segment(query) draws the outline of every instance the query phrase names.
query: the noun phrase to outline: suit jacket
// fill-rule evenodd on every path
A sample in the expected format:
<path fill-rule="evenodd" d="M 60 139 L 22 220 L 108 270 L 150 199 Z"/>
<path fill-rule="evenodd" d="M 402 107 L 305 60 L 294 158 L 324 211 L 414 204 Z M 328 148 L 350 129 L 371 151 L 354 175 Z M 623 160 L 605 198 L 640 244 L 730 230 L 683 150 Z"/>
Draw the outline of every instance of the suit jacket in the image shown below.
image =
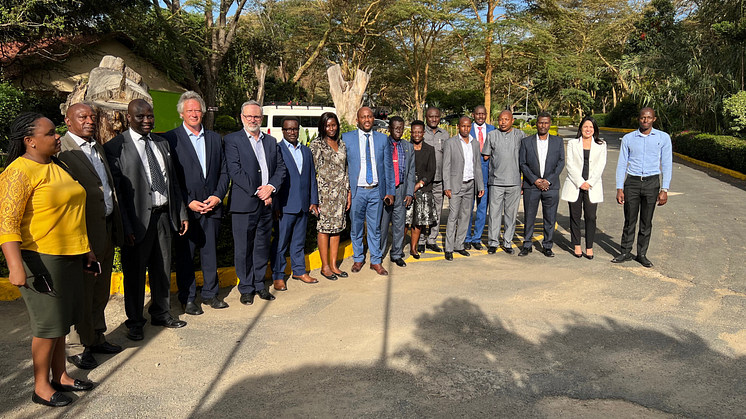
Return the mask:
<path fill-rule="evenodd" d="M 374 148 L 377 174 L 378 177 L 379 193 L 382 200 L 387 195 L 395 195 L 393 164 L 391 158 L 386 158 L 386 150 L 388 146 L 388 141 L 386 135 L 376 131 L 371 131 L 373 135 Z M 342 139 L 345 143 L 347 150 L 348 171 L 351 190 L 351 195 L 354 199 L 358 188 L 357 183 L 360 172 L 361 160 L 360 161 L 359 130 L 356 130 L 342 134 Z"/>
<path fill-rule="evenodd" d="M 94 253 L 99 254 L 105 253 L 108 242 L 106 220 L 103 185 L 94 167 L 88 158 L 75 141 L 68 133 L 61 138 L 61 150 L 57 157 L 67 165 L 77 181 L 86 190 L 86 224 L 90 246 Z M 122 246 L 124 238 L 122 220 L 118 203 L 114 182 L 104 149 L 99 143 L 94 141 L 93 145 L 103 162 L 107 177 L 108 184 L 112 190 L 112 196 L 114 208 L 112 213 L 114 226 L 113 236 L 111 239 L 115 246 Z"/>
<path fill-rule="evenodd" d="M 571 202 L 577 201 L 579 194 L 580 187 L 585 181 L 582 176 L 582 172 L 584 163 L 584 157 L 583 142 L 582 138 L 568 140 L 567 148 L 566 160 L 567 172 L 567 176 L 562 189 L 561 199 Z M 590 202 L 595 203 L 603 202 L 602 174 L 606 164 L 607 152 L 607 147 L 605 141 L 601 144 L 591 141 L 589 161 L 589 173 L 587 182 L 591 185 L 588 193 Z"/>
<path fill-rule="evenodd" d="M 543 178 L 550 182 L 550 190 L 559 190 L 560 186 L 559 177 L 565 165 L 565 156 L 564 143 L 562 138 L 550 134 L 548 139 L 549 143 L 545 166 L 545 172 L 542 178 L 536 142 L 538 134 L 534 134 L 522 140 L 519 152 L 519 161 L 523 177 L 523 188 L 535 188 L 534 182 L 539 179 Z"/>
<path fill-rule="evenodd" d="M 256 194 L 257 188 L 262 185 L 261 169 L 255 153 L 245 130 L 241 130 L 224 136 L 225 156 L 229 174 L 233 182 L 231 188 L 229 200 L 229 208 L 230 212 L 249 213 L 257 211 L 264 203 Z M 275 189 L 273 196 L 272 209 L 279 208 L 277 203 L 276 196 L 281 190 L 287 170 L 277 140 L 268 134 L 262 134 L 262 144 L 269 172 L 268 184 L 272 185 Z"/>
<path fill-rule="evenodd" d="M 299 173 L 293 156 L 284 142 L 280 142 L 281 155 L 284 160 L 287 171 L 282 187 L 277 195 L 278 204 L 278 208 L 284 213 L 296 214 L 302 212 L 308 212 L 311 205 L 318 205 L 318 192 L 315 167 L 311 150 L 305 145 L 300 146 L 303 158 L 302 173 Z"/>
<path fill-rule="evenodd" d="M 492 131 L 496 129 L 496 127 L 490 124 L 485 124 L 485 131 L 483 134 L 485 143 L 486 141 L 487 143 L 487 134 Z M 472 123 L 472 125 L 470 133 L 474 139 L 478 140 L 478 134 L 477 132 L 475 123 Z"/>
<path fill-rule="evenodd" d="M 111 171 L 121 213 L 124 235 L 135 234 L 135 243 L 139 242 L 144 238 L 150 219 L 152 208 L 152 191 L 142 161 L 128 129 L 106 143 L 104 147 Z M 162 155 L 164 160 L 168 186 L 167 195 L 171 225 L 176 232 L 180 229 L 181 222 L 188 220 L 187 211 L 182 199 L 181 190 L 168 143 L 165 139 L 151 132 L 150 136 L 154 145 Z"/>
<path fill-rule="evenodd" d="M 463 184 L 464 164 L 464 153 L 460 143 L 462 140 L 459 134 L 447 140 L 444 147 L 443 168 L 443 190 L 451 190 L 453 194 L 459 193 Z M 480 153 L 478 140 L 472 138 L 469 143 L 473 150 L 474 179 L 476 183 L 475 193 L 484 190 L 484 184 L 482 172 L 482 157 Z"/>
<path fill-rule="evenodd" d="M 222 201 L 225 197 L 230 181 L 225 160 L 221 136 L 215 132 L 204 129 L 205 155 L 207 176 L 204 175 L 195 149 L 183 125 L 165 133 L 163 137 L 168 140 L 173 156 L 173 162 L 179 182 L 184 203 L 187 207 L 194 200 L 201 202 L 205 201 L 208 197 L 213 196 L 220 198 L 221 203 L 205 215 L 189 210 L 188 213 L 191 219 L 197 219 L 203 216 L 219 219 L 222 215 Z"/>
<path fill-rule="evenodd" d="M 414 196 L 414 186 L 416 181 L 414 148 L 412 144 L 408 141 L 401 139 L 400 142 L 404 151 L 405 157 L 405 164 L 404 177 L 400 181 L 400 186 L 404 186 L 397 193 L 402 195 L 395 197 L 403 200 L 403 198 L 407 196 Z M 392 173 L 393 171 L 393 145 L 389 137 L 387 140 L 388 145 L 386 152 L 386 156 L 392 160 Z M 395 184 L 395 172 L 393 179 Z"/>

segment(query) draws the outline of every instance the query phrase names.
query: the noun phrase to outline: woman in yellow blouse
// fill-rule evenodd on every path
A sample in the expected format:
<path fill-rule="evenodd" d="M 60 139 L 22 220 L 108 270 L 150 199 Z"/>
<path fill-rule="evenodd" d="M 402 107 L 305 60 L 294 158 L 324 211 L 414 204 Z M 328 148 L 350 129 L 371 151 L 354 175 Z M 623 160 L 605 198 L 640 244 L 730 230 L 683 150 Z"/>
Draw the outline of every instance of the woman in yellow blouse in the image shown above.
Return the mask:
<path fill-rule="evenodd" d="M 49 406 L 65 406 L 73 400 L 62 392 L 90 390 L 93 386 L 91 382 L 73 379 L 66 373 L 65 338 L 71 326 L 83 319 L 83 264 L 89 266 L 96 260 L 89 248 L 85 224 L 85 190 L 66 171 L 53 156 L 60 150 L 60 141 L 53 123 L 41 114 L 26 113 L 19 116 L 12 124 L 7 168 L 0 175 L 0 243 L 9 268 L 9 282 L 19 287 L 28 309 L 32 334 L 32 355 L 35 384 L 32 402 Z M 52 381 L 49 376 L 51 367 Z"/>

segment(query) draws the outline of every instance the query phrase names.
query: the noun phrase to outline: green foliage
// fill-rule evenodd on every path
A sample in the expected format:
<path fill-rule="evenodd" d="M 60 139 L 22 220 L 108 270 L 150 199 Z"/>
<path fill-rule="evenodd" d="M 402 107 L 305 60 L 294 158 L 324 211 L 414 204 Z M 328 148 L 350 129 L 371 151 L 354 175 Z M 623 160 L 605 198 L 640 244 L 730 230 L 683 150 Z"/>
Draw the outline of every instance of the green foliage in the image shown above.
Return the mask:
<path fill-rule="evenodd" d="M 606 127 L 625 128 L 635 128 L 638 126 L 637 119 L 639 112 L 639 106 L 633 98 L 629 97 L 617 104 L 606 116 Z"/>
<path fill-rule="evenodd" d="M 447 93 L 441 90 L 436 90 L 432 92 L 428 93 L 426 100 L 429 103 L 437 101 L 441 105 L 440 109 L 444 115 L 450 113 L 457 113 L 462 111 L 462 109 L 468 109 L 469 113 L 478 105 L 484 104 L 484 92 L 476 89 L 458 89 Z"/>
<path fill-rule="evenodd" d="M 608 114 L 600 113 L 596 114 L 592 114 L 591 116 L 596 120 L 598 126 L 601 127 L 606 127 L 606 119 Z"/>
<path fill-rule="evenodd" d="M 216 117 L 214 124 L 214 130 L 219 133 L 224 134 L 236 131 L 240 128 L 236 121 L 232 116 L 226 115 L 221 115 Z"/>
<path fill-rule="evenodd" d="M 576 124 L 576 121 L 574 117 L 566 116 L 556 116 L 558 117 L 553 117 L 552 120 L 553 124 L 559 126 L 571 126 Z"/>
<path fill-rule="evenodd" d="M 0 150 L 7 150 L 10 127 L 14 119 L 27 107 L 28 101 L 27 95 L 22 91 L 16 88 L 8 82 L 4 82 L 0 84 Z"/>
<path fill-rule="evenodd" d="M 746 173 L 746 140 L 737 137 L 718 135 L 690 131 L 688 132 L 683 132 L 672 135 L 672 142 L 674 151 L 696 159 L 721 166 L 742 173 Z"/>
<path fill-rule="evenodd" d="M 348 123 L 344 117 L 342 117 L 340 121 L 340 126 L 341 124 L 340 131 L 340 138 L 342 133 L 353 131 L 357 129 L 357 126 L 352 124 Z"/>
<path fill-rule="evenodd" d="M 723 100 L 723 112 L 729 123 L 729 126 L 732 131 L 741 134 L 746 134 L 746 91 L 742 91 L 730 96 Z"/>

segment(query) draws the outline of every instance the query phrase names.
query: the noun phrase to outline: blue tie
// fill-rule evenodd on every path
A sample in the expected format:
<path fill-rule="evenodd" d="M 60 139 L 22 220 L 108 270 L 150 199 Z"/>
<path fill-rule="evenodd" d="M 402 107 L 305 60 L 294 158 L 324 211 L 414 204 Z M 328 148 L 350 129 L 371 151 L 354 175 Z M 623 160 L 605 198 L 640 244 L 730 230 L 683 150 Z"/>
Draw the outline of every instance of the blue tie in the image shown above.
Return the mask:
<path fill-rule="evenodd" d="M 370 140 L 370 134 L 365 132 L 366 142 L 366 181 L 370 186 L 373 182 L 373 176 L 372 165 L 369 140 Z"/>

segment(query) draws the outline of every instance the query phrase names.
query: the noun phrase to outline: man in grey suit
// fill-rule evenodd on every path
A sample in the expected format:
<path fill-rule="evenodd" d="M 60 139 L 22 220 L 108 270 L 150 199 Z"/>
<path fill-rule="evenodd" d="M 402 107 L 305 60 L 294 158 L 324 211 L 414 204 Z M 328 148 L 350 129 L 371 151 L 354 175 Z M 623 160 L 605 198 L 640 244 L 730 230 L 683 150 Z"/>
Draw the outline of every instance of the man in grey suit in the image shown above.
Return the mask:
<path fill-rule="evenodd" d="M 421 234 L 418 246 L 418 253 L 424 253 L 426 248 L 435 252 L 442 252 L 442 250 L 438 245 L 438 238 L 440 230 L 440 220 L 443 203 L 443 189 L 442 172 L 443 150 L 444 144 L 450 137 L 446 130 L 439 127 L 441 116 L 441 111 L 437 108 L 431 107 L 426 110 L 426 120 L 427 128 L 425 129 L 424 142 L 434 147 L 436 159 L 436 170 L 433 182 L 433 196 L 438 222 L 430 227 L 430 234 Z"/>
<path fill-rule="evenodd" d="M 122 264 L 124 272 L 124 296 L 127 319 L 124 325 L 129 329 L 127 335 L 132 340 L 142 340 L 145 321 L 143 315 L 146 273 L 147 269 L 151 293 L 151 302 L 149 310 L 152 325 L 173 328 L 185 327 L 186 322 L 172 318 L 170 312 L 170 294 L 171 240 L 173 231 L 178 231 L 179 235 L 184 235 L 188 227 L 188 217 L 171 157 L 169 143 L 163 138 L 151 133 L 154 123 L 153 107 L 141 98 L 129 102 L 127 118 L 130 128 L 106 143 L 104 147 L 112 174 L 122 217 L 125 245 L 121 248 Z"/>
<path fill-rule="evenodd" d="M 105 309 L 109 301 L 111 276 L 114 257 L 114 247 L 122 245 L 123 234 L 121 218 L 115 193 L 113 179 L 105 155 L 104 149 L 93 137 L 96 127 L 96 114 L 90 106 L 78 102 L 67 109 L 65 121 L 69 131 L 61 138 L 61 150 L 57 157 L 65 163 L 78 182 L 86 191 L 86 226 L 89 243 L 101 267 L 101 273 L 97 275 L 86 271 L 83 301 L 85 308 L 83 321 L 75 325 L 68 338 L 69 352 L 78 352 L 67 359 L 81 369 L 93 369 L 99 365 L 92 353 L 114 354 L 123 351 L 121 346 L 107 342 L 104 334 L 106 330 Z"/>
<path fill-rule="evenodd" d="M 532 238 L 539 202 L 542 203 L 544 238 L 542 242 L 542 251 L 546 257 L 555 257 L 552 248 L 557 209 L 560 197 L 560 184 L 559 177 L 565 165 L 565 151 L 563 138 L 548 134 L 551 123 L 551 114 L 542 111 L 537 118 L 537 134 L 522 139 L 519 155 L 519 161 L 523 175 L 524 227 L 524 241 L 519 256 L 525 256 L 532 251 Z"/>
<path fill-rule="evenodd" d="M 405 267 L 403 247 L 406 216 L 406 209 L 412 204 L 415 180 L 414 147 L 409 141 L 402 141 L 405 122 L 400 116 L 393 116 L 389 123 L 390 135 L 388 139 L 388 146 L 385 153 L 385 158 L 392 159 L 394 172 L 395 196 L 392 206 L 384 204 L 381 226 L 381 243 L 382 255 L 385 256 L 388 237 L 389 225 L 392 224 L 392 243 L 390 253 L 390 260 L 400 267 Z"/>
<path fill-rule="evenodd" d="M 458 123 L 459 135 L 452 137 L 445 143 L 443 159 L 443 183 L 444 193 L 449 199 L 449 213 L 446 230 L 445 255 L 446 260 L 453 261 L 453 250 L 464 256 L 470 256 L 469 252 L 463 248 L 464 242 L 468 229 L 472 206 L 475 196 L 482 197 L 484 193 L 484 184 L 482 174 L 482 160 L 479 143 L 470 136 L 472 119 L 465 116 L 460 118 Z"/>

